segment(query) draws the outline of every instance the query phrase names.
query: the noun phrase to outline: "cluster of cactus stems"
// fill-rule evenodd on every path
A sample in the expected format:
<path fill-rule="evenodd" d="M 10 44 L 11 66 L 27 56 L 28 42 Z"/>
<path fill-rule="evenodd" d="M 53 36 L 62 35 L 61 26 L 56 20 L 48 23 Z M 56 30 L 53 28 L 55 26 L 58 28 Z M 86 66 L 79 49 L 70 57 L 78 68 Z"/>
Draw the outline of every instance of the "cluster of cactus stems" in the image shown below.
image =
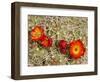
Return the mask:
<path fill-rule="evenodd" d="M 87 45 L 88 39 L 88 18 L 86 17 L 80 17 L 62 16 L 44 16 L 28 15 L 28 66 L 40 66 L 57 65 L 66 65 L 87 64 L 88 62 L 88 43 Z M 41 40 L 40 35 L 36 36 L 36 37 L 34 36 L 38 34 L 36 34 L 37 31 L 39 35 L 40 33 L 42 38 Z M 74 47 L 75 47 L 77 51 L 73 51 Z M 37 26 L 39 30 L 38 31 L 36 30 Z M 43 29 L 43 31 L 40 30 Z M 78 49 L 80 50 L 77 50 Z"/>

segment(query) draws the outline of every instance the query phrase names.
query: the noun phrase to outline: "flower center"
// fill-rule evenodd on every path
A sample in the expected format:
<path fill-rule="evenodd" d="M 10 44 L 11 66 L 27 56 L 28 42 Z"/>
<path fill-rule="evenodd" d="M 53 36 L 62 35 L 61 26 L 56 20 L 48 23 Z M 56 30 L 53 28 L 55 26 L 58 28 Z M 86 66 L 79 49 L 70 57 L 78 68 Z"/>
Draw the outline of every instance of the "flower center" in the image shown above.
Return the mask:
<path fill-rule="evenodd" d="M 34 32 L 32 33 L 33 37 L 37 38 L 41 36 L 41 33 L 39 32 Z"/>
<path fill-rule="evenodd" d="M 76 51 L 79 49 L 75 48 L 75 52 Z"/>
<path fill-rule="evenodd" d="M 40 31 L 39 33 L 38 31 L 36 34 L 37 37 L 40 37 L 41 35 Z"/>
<path fill-rule="evenodd" d="M 80 49 L 79 46 L 75 46 L 73 51 L 75 51 L 73 52 L 77 55 L 78 54 Z"/>

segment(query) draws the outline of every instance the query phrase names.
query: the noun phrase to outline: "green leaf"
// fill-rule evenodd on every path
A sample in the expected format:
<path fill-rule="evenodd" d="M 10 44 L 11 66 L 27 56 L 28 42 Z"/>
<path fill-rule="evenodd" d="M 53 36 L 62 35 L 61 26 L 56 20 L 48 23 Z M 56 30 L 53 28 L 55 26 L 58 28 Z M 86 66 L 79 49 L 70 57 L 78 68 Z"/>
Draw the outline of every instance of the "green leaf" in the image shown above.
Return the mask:
<path fill-rule="evenodd" d="M 67 51 L 66 55 L 64 56 L 68 58 L 70 57 L 70 56 L 69 52 Z"/>
<path fill-rule="evenodd" d="M 56 46 L 58 46 L 58 40 L 56 40 L 55 43 Z"/>

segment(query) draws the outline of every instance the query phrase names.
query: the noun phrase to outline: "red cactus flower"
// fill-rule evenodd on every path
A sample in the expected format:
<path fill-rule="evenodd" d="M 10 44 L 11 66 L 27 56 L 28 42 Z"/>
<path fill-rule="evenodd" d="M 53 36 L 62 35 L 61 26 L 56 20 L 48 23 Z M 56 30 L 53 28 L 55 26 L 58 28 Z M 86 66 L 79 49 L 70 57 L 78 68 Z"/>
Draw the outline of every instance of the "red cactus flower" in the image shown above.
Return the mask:
<path fill-rule="evenodd" d="M 31 38 L 33 41 L 37 41 L 41 39 L 44 34 L 44 29 L 40 26 L 35 26 L 34 29 L 32 29 L 31 33 L 30 31 Z"/>
<path fill-rule="evenodd" d="M 67 46 L 67 42 L 64 40 L 60 40 L 58 44 L 60 48 L 66 48 Z"/>
<path fill-rule="evenodd" d="M 40 43 L 43 47 L 51 47 L 52 45 L 52 38 L 50 38 L 45 35 L 41 38 Z"/>
<path fill-rule="evenodd" d="M 62 54 L 66 54 L 67 52 L 67 48 L 66 50 L 67 46 L 67 42 L 64 40 L 60 40 L 58 44 L 59 49 Z"/>
<path fill-rule="evenodd" d="M 43 41 L 47 38 L 49 38 L 44 34 L 40 39 L 40 41 Z"/>
<path fill-rule="evenodd" d="M 81 40 L 74 40 L 76 41 L 72 41 L 70 44 L 70 46 L 69 51 L 72 58 L 77 59 L 84 55 L 85 51 L 84 45 Z"/>
<path fill-rule="evenodd" d="M 66 48 L 60 48 L 60 52 L 63 54 L 66 54 L 67 52 Z"/>

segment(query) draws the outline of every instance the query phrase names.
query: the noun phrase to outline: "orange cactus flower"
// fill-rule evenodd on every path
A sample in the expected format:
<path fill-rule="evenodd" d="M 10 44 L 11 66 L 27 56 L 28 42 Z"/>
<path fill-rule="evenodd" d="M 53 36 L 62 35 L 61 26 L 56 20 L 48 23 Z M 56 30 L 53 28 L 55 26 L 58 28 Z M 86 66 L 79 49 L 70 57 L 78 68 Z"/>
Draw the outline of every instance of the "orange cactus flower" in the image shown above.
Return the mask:
<path fill-rule="evenodd" d="M 40 44 L 44 47 L 51 47 L 52 45 L 52 38 L 50 38 L 45 35 L 41 38 Z"/>
<path fill-rule="evenodd" d="M 69 51 L 72 58 L 77 59 L 84 55 L 85 50 L 84 45 L 81 40 L 75 40 L 77 41 L 72 41 L 70 44 L 70 46 Z"/>
<path fill-rule="evenodd" d="M 31 34 L 31 38 L 33 41 L 37 41 L 41 39 L 44 34 L 44 29 L 40 26 L 35 26 L 30 33 Z"/>

